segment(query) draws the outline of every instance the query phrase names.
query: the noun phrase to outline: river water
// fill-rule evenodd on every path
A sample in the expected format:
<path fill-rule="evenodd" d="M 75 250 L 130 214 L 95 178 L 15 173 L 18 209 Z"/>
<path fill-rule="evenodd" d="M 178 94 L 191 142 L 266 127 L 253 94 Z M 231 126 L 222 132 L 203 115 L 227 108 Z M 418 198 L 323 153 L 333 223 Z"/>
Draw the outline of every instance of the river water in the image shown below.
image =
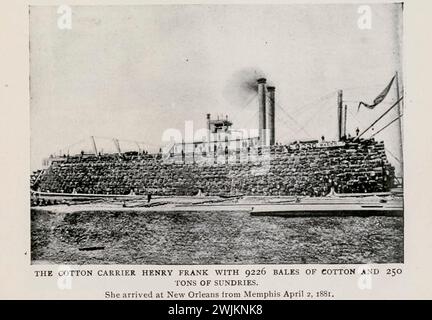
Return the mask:
<path fill-rule="evenodd" d="M 335 263 L 403 263 L 403 217 L 311 217 L 307 218 L 265 217 L 254 217 L 245 212 L 133 212 L 129 211 L 111 212 L 103 211 L 63 213 L 54 213 L 32 210 L 32 263 L 99 264 L 293 264 L 316 263 L 326 264 Z M 96 250 L 83 251 L 83 249 L 95 248 Z"/>

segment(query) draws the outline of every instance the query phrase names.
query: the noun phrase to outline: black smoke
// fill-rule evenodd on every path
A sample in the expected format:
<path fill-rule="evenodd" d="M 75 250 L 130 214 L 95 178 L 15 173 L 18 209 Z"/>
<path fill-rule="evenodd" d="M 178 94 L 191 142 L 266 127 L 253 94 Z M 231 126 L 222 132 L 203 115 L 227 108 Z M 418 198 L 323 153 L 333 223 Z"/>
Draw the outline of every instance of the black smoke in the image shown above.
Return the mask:
<path fill-rule="evenodd" d="M 238 70 L 231 75 L 227 81 L 223 92 L 226 100 L 234 107 L 241 107 L 245 104 L 248 103 L 253 96 L 256 95 L 258 89 L 257 82 L 258 78 L 264 78 L 266 77 L 264 72 L 258 68 L 253 68 L 251 67 Z"/>

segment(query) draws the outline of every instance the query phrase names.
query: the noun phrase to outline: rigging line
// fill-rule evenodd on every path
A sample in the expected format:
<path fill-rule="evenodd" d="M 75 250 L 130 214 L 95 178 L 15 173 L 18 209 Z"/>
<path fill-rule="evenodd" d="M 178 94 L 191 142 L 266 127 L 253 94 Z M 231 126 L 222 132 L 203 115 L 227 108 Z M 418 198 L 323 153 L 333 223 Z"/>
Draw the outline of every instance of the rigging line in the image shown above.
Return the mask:
<path fill-rule="evenodd" d="M 294 131 L 288 123 L 289 122 L 287 122 L 283 120 L 280 121 L 286 126 L 283 126 L 282 130 L 280 129 L 277 130 L 279 131 L 283 131 L 284 128 L 285 130 L 285 134 L 290 134 L 288 135 L 294 136 L 298 133 Z"/>
<path fill-rule="evenodd" d="M 309 101 L 309 102 L 302 105 L 293 110 L 291 113 L 294 116 L 300 116 L 300 114 L 302 114 L 308 111 L 314 110 L 316 108 L 320 106 L 320 103 L 332 98 L 337 91 L 333 91 L 312 101 Z M 310 105 L 314 105 L 312 108 L 308 108 L 306 107 Z"/>
<path fill-rule="evenodd" d="M 351 116 L 350 119 L 354 119 L 358 126 L 361 127 L 365 127 L 365 124 L 359 120 L 358 115 L 353 112 L 352 112 L 350 108 L 347 108 L 347 110 Z"/>
<path fill-rule="evenodd" d="M 292 113 L 293 116 L 297 118 L 303 117 L 306 113 L 306 111 L 312 111 L 312 115 L 313 116 L 309 117 L 308 121 L 312 118 L 313 118 L 317 111 L 316 110 L 320 108 L 324 104 L 326 103 L 326 100 L 330 99 L 328 98 L 333 98 L 334 94 L 334 92 L 330 93 L 332 94 L 329 94 L 325 97 L 316 102 L 316 106 L 312 108 L 303 108 L 303 110 L 301 110 L 295 113 Z"/>
<path fill-rule="evenodd" d="M 317 112 L 315 113 L 305 121 L 303 126 L 301 127 L 306 127 L 312 120 L 323 112 L 328 110 L 330 106 L 333 107 L 333 105 L 328 105 L 322 109 L 321 112 Z M 300 131 L 295 132 L 297 133 Z"/>
<path fill-rule="evenodd" d="M 357 140 L 365 133 L 371 128 L 380 120 L 390 111 L 396 106 L 400 103 L 399 102 L 403 99 L 403 96 L 402 96 L 388 109 L 376 120 L 366 129 L 359 135 L 354 139 Z"/>
<path fill-rule="evenodd" d="M 293 115 L 297 115 L 297 116 L 306 111 L 311 110 L 304 107 L 311 105 L 311 104 L 315 104 L 315 107 L 312 108 L 318 107 L 320 102 L 323 102 L 331 98 L 335 95 L 337 91 L 333 91 L 315 100 L 308 103 L 304 104 L 299 107 L 296 108 L 292 113 Z"/>
<path fill-rule="evenodd" d="M 283 109 L 280 105 L 276 103 L 275 105 L 279 107 L 290 120 L 295 123 L 296 126 L 302 131 L 309 137 L 311 137 L 311 135 L 303 128 L 302 127 L 296 120 Z"/>
<path fill-rule="evenodd" d="M 355 120 L 359 126 L 360 125 L 362 128 L 364 125 L 351 110 L 347 108 L 348 111 L 352 117 L 351 118 Z"/>
<path fill-rule="evenodd" d="M 94 136 L 94 138 L 106 140 L 111 140 L 115 138 L 113 137 L 108 137 L 98 136 Z"/>
<path fill-rule="evenodd" d="M 275 121 L 282 121 L 286 126 L 282 127 L 288 129 L 289 133 L 294 134 L 295 134 L 294 130 L 292 130 L 290 125 L 289 125 L 287 121 L 280 117 L 276 117 L 275 115 Z M 266 95 L 266 101 L 270 103 L 272 102 L 272 101 L 271 97 L 267 94 Z M 258 111 L 254 114 L 256 115 L 258 112 Z"/>
<path fill-rule="evenodd" d="M 386 148 L 385 149 L 389 154 L 390 155 L 401 164 L 402 164 L 402 161 L 397 157 L 389 150 Z"/>
<path fill-rule="evenodd" d="M 289 114 L 288 113 L 286 110 L 284 110 L 279 103 L 275 102 L 275 105 L 279 107 L 285 114 L 285 115 L 289 117 L 288 118 L 294 122 L 300 129 L 301 127 L 301 125 Z M 301 130 L 305 133 L 310 137 L 312 136 L 303 128 Z"/>
<path fill-rule="evenodd" d="M 286 125 L 286 126 L 283 127 L 283 129 L 287 129 L 288 132 L 292 134 L 290 135 L 295 135 L 299 132 L 298 131 L 296 132 L 292 129 L 291 128 L 291 127 L 287 121 L 282 118 L 278 117 L 276 119 Z M 279 128 L 278 131 L 280 130 Z"/>
<path fill-rule="evenodd" d="M 244 105 L 246 106 L 242 108 L 243 111 L 246 107 L 248 105 L 253 101 L 254 101 L 257 96 L 257 94 L 253 97 L 251 98 L 254 98 L 250 100 L 247 105 Z M 234 118 L 233 117 L 232 123 L 236 123 L 235 122 L 237 119 L 239 115 L 239 114 L 238 112 Z M 244 122 L 244 120 L 240 120 L 239 123 L 242 125 L 238 126 L 235 127 L 242 127 L 244 123 L 248 123 L 249 122 Z M 251 118 L 257 114 L 259 112 L 257 111 L 256 110 Z"/>
<path fill-rule="evenodd" d="M 126 139 L 121 139 L 113 137 L 112 137 L 94 136 L 94 138 L 106 140 L 108 140 L 112 141 L 114 139 L 118 140 L 120 142 L 127 142 L 136 143 L 140 143 L 144 145 L 150 146 L 154 146 L 157 147 L 158 145 L 153 144 L 142 141 Z"/>
<path fill-rule="evenodd" d="M 241 109 L 243 109 L 247 107 L 254 99 L 256 96 L 257 98 L 258 92 L 255 92 L 247 102 Z"/>
<path fill-rule="evenodd" d="M 281 117 L 276 117 L 276 115 L 274 115 L 275 117 L 275 127 L 276 125 L 276 121 L 278 122 L 282 122 L 285 126 L 282 127 L 282 129 L 287 129 L 288 133 L 292 135 L 296 133 L 295 132 L 292 128 L 291 130 L 291 125 L 289 125 L 289 123 Z M 271 98 L 269 97 L 267 97 L 269 102 L 271 102 Z"/>
<path fill-rule="evenodd" d="M 149 146 L 158 146 L 147 142 L 135 140 L 125 139 L 117 139 L 118 141 L 123 142 L 137 143 Z"/>
<path fill-rule="evenodd" d="M 252 120 L 250 119 L 252 119 L 258 114 L 258 110 L 256 110 L 254 114 L 250 117 L 249 117 L 248 121 L 245 122 L 248 123 Z"/>
<path fill-rule="evenodd" d="M 246 107 L 250 105 L 253 100 L 254 102 L 254 99 L 258 96 L 258 92 L 255 92 L 251 97 L 238 111 L 234 116 L 232 119 L 233 119 L 233 123 L 235 119 L 236 121 L 238 117 L 240 112 L 244 110 Z"/>
<path fill-rule="evenodd" d="M 344 91 L 363 89 L 379 87 L 384 87 L 388 84 L 377 84 L 375 85 L 361 86 L 353 87 L 343 88 Z"/>
<path fill-rule="evenodd" d="M 299 109 L 303 109 L 304 106 L 309 106 L 307 105 L 315 104 L 317 102 L 324 101 L 328 99 L 334 95 L 335 95 L 337 91 L 335 90 L 324 95 L 306 103 L 302 105 L 295 110 L 294 111 L 298 110 Z"/>
<path fill-rule="evenodd" d="M 389 123 L 379 130 L 372 135 L 371 138 L 375 136 L 381 132 L 392 124 L 404 115 L 402 113 L 401 115 L 394 119 Z"/>

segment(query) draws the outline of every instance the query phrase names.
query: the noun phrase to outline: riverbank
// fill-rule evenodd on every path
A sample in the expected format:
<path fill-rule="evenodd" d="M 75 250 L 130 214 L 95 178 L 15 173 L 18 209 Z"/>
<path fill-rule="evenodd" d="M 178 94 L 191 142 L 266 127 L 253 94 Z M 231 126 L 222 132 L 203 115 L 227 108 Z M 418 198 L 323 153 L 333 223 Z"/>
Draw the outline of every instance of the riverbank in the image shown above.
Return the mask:
<path fill-rule="evenodd" d="M 32 263 L 73 264 L 294 264 L 317 263 L 327 264 L 340 263 L 403 263 L 403 217 L 335 217 L 289 218 L 269 216 L 255 217 L 246 212 L 238 211 L 162 212 L 137 210 L 52 212 L 48 210 L 31 210 L 31 227 Z"/>
<path fill-rule="evenodd" d="M 31 207 L 35 210 L 47 211 L 57 213 L 65 213 L 79 211 L 120 211 L 155 212 L 248 212 L 254 215 L 276 215 L 290 217 L 341 216 L 371 216 L 375 215 L 396 216 L 403 216 L 403 198 L 392 195 L 382 195 L 370 194 L 370 195 L 314 197 L 254 197 L 250 196 L 236 197 L 157 197 L 149 201 L 143 196 L 90 198 L 82 197 L 70 198 L 70 196 L 62 197 L 58 195 L 52 196 L 44 196 L 43 202 L 51 205 Z"/>

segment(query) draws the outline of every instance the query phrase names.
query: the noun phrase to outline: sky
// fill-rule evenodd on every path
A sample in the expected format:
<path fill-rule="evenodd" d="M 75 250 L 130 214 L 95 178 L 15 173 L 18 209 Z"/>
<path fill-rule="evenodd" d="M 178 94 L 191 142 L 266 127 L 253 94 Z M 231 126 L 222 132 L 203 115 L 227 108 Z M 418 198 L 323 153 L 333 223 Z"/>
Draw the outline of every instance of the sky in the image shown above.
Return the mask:
<path fill-rule="evenodd" d="M 399 5 L 387 4 L 371 5 L 371 29 L 359 29 L 358 22 L 360 16 L 359 5 L 191 5 L 115 6 L 72 6 L 72 29 L 58 29 L 57 21 L 60 16 L 55 6 L 31 6 L 30 11 L 30 66 L 31 170 L 41 167 L 42 159 L 52 154 L 72 148 L 82 148 L 79 141 L 90 147 L 88 137 L 97 136 L 97 145 L 107 151 L 114 146 L 106 137 L 142 142 L 149 151 L 156 151 L 165 143 L 162 138 L 166 129 L 173 128 L 184 131 L 186 121 L 192 121 L 195 130 L 206 127 L 206 114 L 229 116 L 237 129 L 256 129 L 258 125 L 258 104 L 254 92 L 245 90 L 241 83 L 250 75 L 264 75 L 272 85 L 276 86 L 276 142 L 287 142 L 299 139 L 319 139 L 323 134 L 329 141 L 337 138 L 337 90 L 342 89 L 344 102 L 348 106 L 347 131 L 353 136 L 357 127 L 362 131 L 396 101 L 396 89 L 394 85 L 384 102 L 372 110 L 363 108 L 357 111 L 358 101 L 371 103 L 398 70 L 401 93 L 403 88 L 402 51 L 402 11 Z M 401 172 L 400 129 L 396 122 L 375 137 L 385 142 L 390 162 Z M 382 119 L 366 137 L 398 116 L 396 107 Z"/>

